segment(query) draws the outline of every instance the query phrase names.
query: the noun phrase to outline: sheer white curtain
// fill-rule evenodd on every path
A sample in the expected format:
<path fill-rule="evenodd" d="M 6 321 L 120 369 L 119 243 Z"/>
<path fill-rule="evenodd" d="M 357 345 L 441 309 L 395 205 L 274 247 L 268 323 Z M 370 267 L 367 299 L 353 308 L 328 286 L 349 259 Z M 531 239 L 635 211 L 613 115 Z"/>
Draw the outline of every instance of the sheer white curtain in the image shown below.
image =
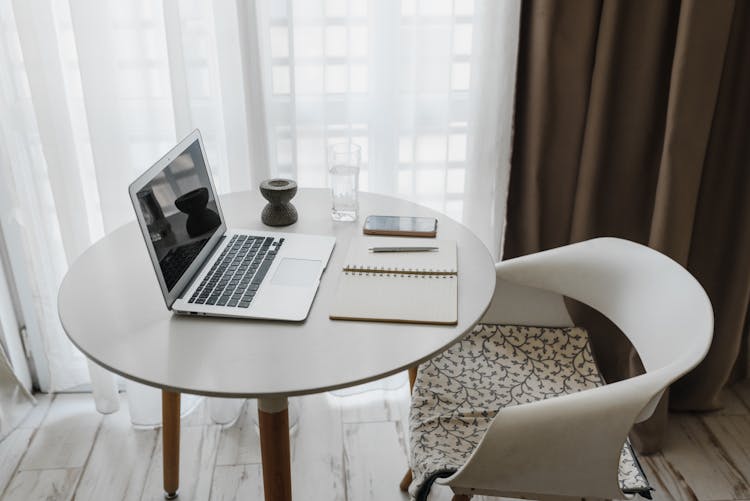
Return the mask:
<path fill-rule="evenodd" d="M 63 334 L 55 312 L 57 289 L 68 266 L 94 241 L 133 218 L 126 186 L 191 129 L 201 128 L 218 188 L 222 193 L 255 188 L 261 179 L 271 176 L 293 177 L 303 186 L 326 186 L 325 145 L 349 138 L 364 148 L 361 189 L 396 194 L 436 208 L 470 225 L 499 258 L 510 155 L 510 137 L 520 1 L 503 2 L 460 0 L 276 0 L 150 1 L 86 0 L 54 1 L 0 0 L 0 194 L 12 209 L 2 216 L 22 225 L 25 271 L 30 279 L 39 333 L 47 374 L 37 374 L 45 390 L 60 390 L 90 381 L 112 398 L 112 377 L 88 365 Z M 116 404 L 101 397 L 97 403 L 103 411 Z"/>
<path fill-rule="evenodd" d="M 360 176 L 360 189 L 397 194 L 436 209 L 471 225 L 499 258 L 509 163 L 512 108 L 520 1 L 501 2 L 462 0 L 409 0 L 395 1 L 339 0 L 283 2 L 265 0 L 258 9 L 265 108 L 270 160 L 275 173 L 296 179 L 304 186 L 326 186 L 325 149 L 328 144 L 348 139 L 363 146 L 363 169 Z"/>

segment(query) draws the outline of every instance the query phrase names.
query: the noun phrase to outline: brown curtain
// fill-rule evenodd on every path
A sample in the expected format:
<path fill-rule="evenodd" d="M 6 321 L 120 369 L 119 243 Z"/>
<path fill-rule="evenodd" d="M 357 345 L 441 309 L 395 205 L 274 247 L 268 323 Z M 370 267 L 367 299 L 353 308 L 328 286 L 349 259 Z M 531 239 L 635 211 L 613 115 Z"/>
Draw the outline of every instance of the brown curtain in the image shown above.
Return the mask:
<path fill-rule="evenodd" d="M 728 381 L 740 354 L 750 294 L 750 1 L 559 1 L 525 0 L 522 11 L 514 138 L 504 258 L 510 258 L 598 236 L 617 236 L 649 245 L 685 265 L 708 291 L 716 314 L 713 346 L 702 364 L 672 387 L 668 406 L 675 410 L 708 410 L 720 407 L 719 392 Z M 611 380 L 626 377 L 639 369 L 628 342 L 605 320 L 576 306 L 574 316 L 593 331 L 595 349 L 606 378 Z M 636 428 L 636 441 L 643 452 L 657 450 L 667 416 L 666 399 L 652 420 Z"/>

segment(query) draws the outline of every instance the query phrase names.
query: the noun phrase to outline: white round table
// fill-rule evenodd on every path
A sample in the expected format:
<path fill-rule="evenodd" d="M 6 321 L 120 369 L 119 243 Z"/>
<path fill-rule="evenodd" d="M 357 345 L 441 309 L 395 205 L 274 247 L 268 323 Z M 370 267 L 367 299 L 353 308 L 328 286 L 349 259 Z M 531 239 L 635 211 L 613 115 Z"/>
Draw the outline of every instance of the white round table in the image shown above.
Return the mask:
<path fill-rule="evenodd" d="M 93 245 L 71 267 L 61 284 L 58 303 L 63 328 L 74 344 L 94 362 L 126 378 L 162 389 L 165 493 L 169 497 L 177 496 L 179 461 L 179 393 L 185 393 L 221 397 L 257 398 L 266 501 L 291 499 L 287 397 L 321 392 L 361 384 L 413 367 L 452 345 L 477 323 L 489 305 L 495 286 L 494 262 L 485 246 L 468 228 L 435 211 L 397 198 L 365 193 L 360 193 L 360 220 L 352 223 L 331 221 L 329 189 L 300 189 L 293 201 L 299 212 L 299 222 L 283 228 L 269 228 L 261 223 L 259 215 L 265 202 L 257 192 L 234 193 L 220 198 L 229 228 L 334 235 L 337 243 L 306 322 L 225 319 L 174 315 L 165 307 L 139 228 L 134 222 L 121 227 Z M 438 217 L 438 238 L 458 241 L 458 325 L 448 326 L 329 320 L 329 313 L 350 238 L 361 234 L 364 216 L 371 214 Z"/>

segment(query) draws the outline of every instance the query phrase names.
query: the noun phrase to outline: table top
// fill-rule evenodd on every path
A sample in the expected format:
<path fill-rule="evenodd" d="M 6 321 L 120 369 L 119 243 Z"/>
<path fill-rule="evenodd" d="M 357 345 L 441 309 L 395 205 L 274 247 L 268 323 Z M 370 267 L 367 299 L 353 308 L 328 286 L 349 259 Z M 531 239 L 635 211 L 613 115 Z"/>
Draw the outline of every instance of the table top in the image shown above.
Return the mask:
<path fill-rule="evenodd" d="M 166 309 L 141 233 L 135 222 L 125 225 L 94 244 L 76 260 L 63 280 L 58 297 L 59 317 L 68 336 L 83 353 L 98 364 L 129 379 L 168 390 L 212 396 L 256 398 L 290 396 L 321 392 L 360 384 L 399 372 L 434 356 L 462 337 L 477 323 L 489 305 L 495 286 L 494 263 L 488 250 L 478 238 L 464 226 L 433 210 L 397 198 L 367 193 L 360 193 L 360 214 L 430 216 L 438 218 L 438 238 L 458 241 L 458 325 L 448 326 L 330 320 L 329 314 L 350 239 L 361 234 L 364 217 L 353 223 L 331 221 L 329 189 L 300 189 L 293 201 L 299 212 L 299 221 L 291 226 L 273 229 L 261 224 L 259 214 L 266 201 L 256 192 L 233 193 L 220 198 L 228 228 L 333 235 L 337 242 L 306 322 L 292 322 L 181 316 Z"/>

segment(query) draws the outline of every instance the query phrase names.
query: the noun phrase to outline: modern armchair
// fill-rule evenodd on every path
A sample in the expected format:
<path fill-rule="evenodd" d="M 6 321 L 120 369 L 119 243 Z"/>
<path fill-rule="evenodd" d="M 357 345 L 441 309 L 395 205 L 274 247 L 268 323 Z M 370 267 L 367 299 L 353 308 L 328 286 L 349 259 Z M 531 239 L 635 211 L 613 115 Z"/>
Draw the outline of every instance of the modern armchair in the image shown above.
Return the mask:
<path fill-rule="evenodd" d="M 414 476 L 409 490 L 414 499 L 425 499 L 433 482 L 452 487 L 455 500 L 468 499 L 474 494 L 541 499 L 582 497 L 625 498 L 638 494 L 649 497 L 650 488 L 627 439 L 633 424 L 649 418 L 667 386 L 695 366 L 704 358 L 712 340 L 713 316 L 708 296 L 690 273 L 669 258 L 649 248 L 622 239 L 600 238 L 497 263 L 497 284 L 493 301 L 481 323 L 463 340 L 419 367 L 413 389 L 410 419 L 410 463 Z M 586 330 L 573 326 L 564 304 L 565 295 L 599 310 L 623 331 L 637 351 L 646 370 L 644 374 L 612 384 L 604 384 L 592 355 Z"/>

